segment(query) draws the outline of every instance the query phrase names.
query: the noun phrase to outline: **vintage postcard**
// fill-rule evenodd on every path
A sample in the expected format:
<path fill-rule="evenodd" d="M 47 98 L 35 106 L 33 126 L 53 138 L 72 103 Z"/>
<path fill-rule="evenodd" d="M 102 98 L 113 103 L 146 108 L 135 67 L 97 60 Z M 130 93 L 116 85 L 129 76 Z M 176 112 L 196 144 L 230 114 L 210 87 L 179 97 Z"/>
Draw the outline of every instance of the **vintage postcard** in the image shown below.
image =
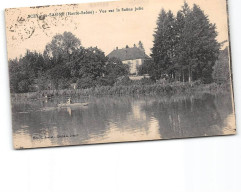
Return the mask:
<path fill-rule="evenodd" d="M 228 135 L 232 135 L 236 133 L 232 78 L 228 17 L 228 4 L 226 0 L 138 0 L 77 4 L 6 9 L 5 13 L 12 113 L 13 144 L 15 149 L 76 145 L 168 139 Z"/>

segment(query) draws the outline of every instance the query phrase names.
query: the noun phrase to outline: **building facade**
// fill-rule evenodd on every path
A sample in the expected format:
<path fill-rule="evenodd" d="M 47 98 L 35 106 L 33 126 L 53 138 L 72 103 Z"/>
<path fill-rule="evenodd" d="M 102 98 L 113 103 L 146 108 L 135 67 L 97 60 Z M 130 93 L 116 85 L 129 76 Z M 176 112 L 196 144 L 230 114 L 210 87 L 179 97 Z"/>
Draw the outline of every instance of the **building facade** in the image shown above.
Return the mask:
<path fill-rule="evenodd" d="M 134 75 L 137 74 L 137 70 L 138 66 L 141 66 L 144 62 L 144 60 L 149 58 L 150 57 L 146 55 L 144 50 L 139 48 L 135 46 L 131 48 L 128 47 L 120 49 L 117 48 L 111 52 L 108 56 L 110 58 L 114 57 L 119 59 L 121 60 L 123 64 L 128 64 L 129 66 L 130 74 Z"/>

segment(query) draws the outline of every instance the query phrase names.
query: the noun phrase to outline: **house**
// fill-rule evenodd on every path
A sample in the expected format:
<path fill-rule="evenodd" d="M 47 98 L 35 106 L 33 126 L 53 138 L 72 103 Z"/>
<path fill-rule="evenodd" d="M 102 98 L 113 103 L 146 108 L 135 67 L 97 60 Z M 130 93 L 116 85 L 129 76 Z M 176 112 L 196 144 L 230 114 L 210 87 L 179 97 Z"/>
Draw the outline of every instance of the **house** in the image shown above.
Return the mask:
<path fill-rule="evenodd" d="M 133 74 L 137 74 L 137 67 L 143 64 L 144 60 L 150 57 L 146 55 L 144 49 L 139 48 L 134 45 L 134 47 L 130 48 L 127 45 L 126 48 L 118 49 L 118 47 L 109 54 L 108 57 L 110 58 L 114 57 L 119 59 L 121 60 L 123 64 L 128 64 L 130 68 L 130 74 L 135 75 Z"/>

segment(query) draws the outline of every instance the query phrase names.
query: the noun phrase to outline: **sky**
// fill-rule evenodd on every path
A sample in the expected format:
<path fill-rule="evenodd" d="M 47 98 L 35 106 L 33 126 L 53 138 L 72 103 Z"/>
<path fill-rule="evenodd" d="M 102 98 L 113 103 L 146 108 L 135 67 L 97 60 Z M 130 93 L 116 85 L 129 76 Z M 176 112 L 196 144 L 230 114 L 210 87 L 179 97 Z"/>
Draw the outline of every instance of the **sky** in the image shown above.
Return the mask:
<path fill-rule="evenodd" d="M 123 0 L 121 1 L 96 3 L 72 5 L 54 6 L 35 8 L 16 8 L 6 10 L 6 28 L 7 36 L 8 58 L 12 59 L 25 54 L 26 50 L 43 52 L 47 43 L 51 42 L 54 35 L 62 33 L 66 31 L 72 32 L 81 42 L 84 47 L 98 47 L 108 55 L 115 47 L 122 48 L 127 45 L 132 46 L 142 40 L 147 54 L 150 54 L 153 43 L 153 34 L 156 27 L 156 21 L 161 9 L 170 10 L 175 14 L 180 10 L 184 2 L 183 0 Z M 216 24 L 218 33 L 217 41 L 221 42 L 228 39 L 228 32 L 226 0 L 186 0 L 191 7 L 196 2 L 209 18 L 211 22 Z M 92 14 L 66 15 L 67 12 L 75 13 L 75 12 L 87 11 Z M 49 15 L 45 18 L 34 17 L 34 14 L 42 15 Z M 48 16 L 65 12 L 63 16 L 58 15 L 52 16 Z M 122 11 L 122 8 L 130 10 L 132 7 L 133 11 Z M 113 13 L 107 11 L 115 9 Z M 100 10 L 106 10 L 106 14 L 102 11 Z M 121 12 L 116 12 L 117 8 Z M 135 11 L 136 7 L 140 10 Z M 31 14 L 31 18 L 27 17 Z"/>

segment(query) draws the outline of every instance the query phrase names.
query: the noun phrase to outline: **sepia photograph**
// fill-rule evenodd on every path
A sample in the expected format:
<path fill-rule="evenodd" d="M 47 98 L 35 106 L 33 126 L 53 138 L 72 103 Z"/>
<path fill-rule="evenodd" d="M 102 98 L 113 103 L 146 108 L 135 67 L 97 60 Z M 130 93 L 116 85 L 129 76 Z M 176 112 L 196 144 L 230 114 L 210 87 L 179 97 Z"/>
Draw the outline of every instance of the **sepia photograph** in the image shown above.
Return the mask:
<path fill-rule="evenodd" d="M 5 9 L 5 16 L 8 58 L 9 78 L 11 98 L 13 147 L 17 149 L 123 142 L 161 140 L 213 136 L 236 135 L 236 128 L 233 89 L 228 7 L 227 0 L 142 0 L 138 1 L 130 0 L 114 2 L 107 2 L 16 8 Z"/>

